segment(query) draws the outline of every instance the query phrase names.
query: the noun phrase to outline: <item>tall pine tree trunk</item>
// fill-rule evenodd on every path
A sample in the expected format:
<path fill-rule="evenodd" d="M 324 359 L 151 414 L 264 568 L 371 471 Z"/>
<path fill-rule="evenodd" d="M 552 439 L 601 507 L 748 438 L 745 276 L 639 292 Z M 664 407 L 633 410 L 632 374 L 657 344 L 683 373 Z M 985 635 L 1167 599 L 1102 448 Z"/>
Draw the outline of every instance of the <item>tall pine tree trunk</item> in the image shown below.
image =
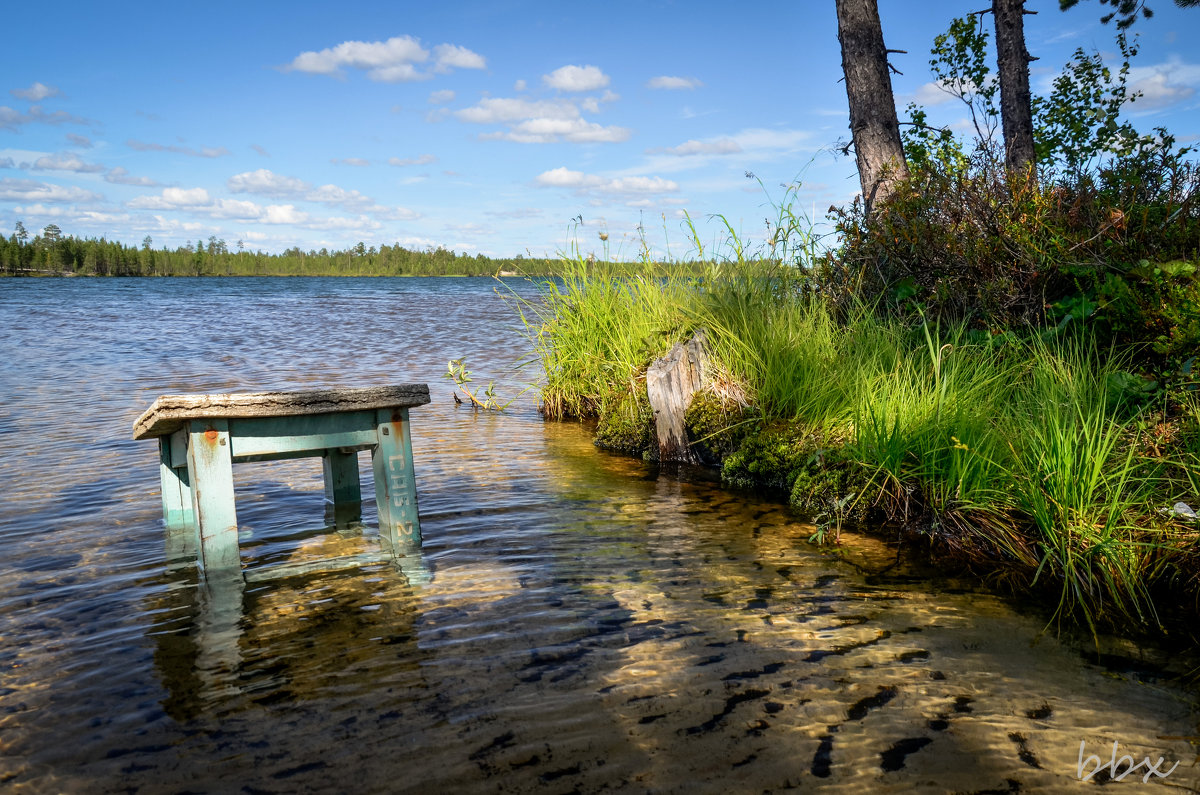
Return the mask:
<path fill-rule="evenodd" d="M 885 200 L 894 191 L 896 184 L 908 177 L 883 38 L 876 0 L 836 0 L 838 30 L 850 115 L 850 125 L 865 206 L 868 214 L 876 203 Z"/>
<path fill-rule="evenodd" d="M 1023 29 L 1024 0 L 993 0 L 992 9 L 995 22 L 997 55 L 1001 101 L 1001 110 L 1006 166 L 1011 172 L 1025 174 L 1035 162 L 1035 155 L 1029 81 L 1029 64 L 1032 59 L 1027 51 Z"/>

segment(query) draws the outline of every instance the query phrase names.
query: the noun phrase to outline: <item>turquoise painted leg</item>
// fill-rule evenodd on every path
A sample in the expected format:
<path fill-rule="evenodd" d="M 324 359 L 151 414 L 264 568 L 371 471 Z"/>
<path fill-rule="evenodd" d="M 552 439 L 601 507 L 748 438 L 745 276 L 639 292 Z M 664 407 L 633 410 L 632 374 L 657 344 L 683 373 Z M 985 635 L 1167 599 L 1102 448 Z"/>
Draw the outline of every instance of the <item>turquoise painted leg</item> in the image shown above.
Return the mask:
<path fill-rule="evenodd" d="M 326 518 L 339 528 L 361 521 L 361 488 L 359 476 L 357 451 L 343 452 L 335 448 L 326 450 L 323 459 L 326 506 Z"/>
<path fill-rule="evenodd" d="M 390 546 L 393 552 L 401 554 L 419 549 L 421 545 L 411 441 L 408 423 L 408 409 L 377 411 L 377 444 L 372 453 L 381 538 Z"/>
<path fill-rule="evenodd" d="M 172 435 L 159 437 L 160 455 L 160 475 L 164 522 L 167 528 L 172 530 L 189 529 L 193 526 L 193 510 L 190 483 L 186 467 L 173 467 L 172 444 Z"/>
<path fill-rule="evenodd" d="M 197 529 L 200 568 L 206 573 L 220 571 L 240 571 L 240 561 L 232 470 L 232 459 L 227 419 L 194 420 L 189 425 L 187 459 L 192 488 L 195 523 Z"/>

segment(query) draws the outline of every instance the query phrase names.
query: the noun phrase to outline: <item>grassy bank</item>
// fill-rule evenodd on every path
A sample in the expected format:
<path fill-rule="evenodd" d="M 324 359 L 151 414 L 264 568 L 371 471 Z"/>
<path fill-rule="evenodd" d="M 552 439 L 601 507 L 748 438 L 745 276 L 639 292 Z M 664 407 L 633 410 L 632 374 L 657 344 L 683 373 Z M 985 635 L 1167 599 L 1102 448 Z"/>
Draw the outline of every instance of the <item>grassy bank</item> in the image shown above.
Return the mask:
<path fill-rule="evenodd" d="M 672 277 L 647 264 L 634 276 L 577 267 L 560 282 L 543 286 L 543 303 L 519 303 L 545 373 L 544 406 L 548 418 L 598 417 L 598 443 L 637 454 L 650 444 L 650 415 L 643 386 L 646 367 L 672 344 L 704 328 L 712 360 L 709 384 L 688 414 L 692 440 L 711 453 L 731 487 L 781 490 L 832 539 L 845 521 L 866 521 L 927 540 L 934 555 L 957 565 L 966 564 L 1015 590 L 1044 592 L 1053 599 L 1055 617 L 1157 630 L 1170 608 L 1194 609 L 1200 596 L 1200 526 L 1160 511 L 1182 501 L 1200 508 L 1200 393 L 1187 388 L 1148 400 L 1122 353 L 1098 346 L 1086 333 L 983 333 L 958 325 L 888 317 L 862 305 L 836 309 L 793 268 L 743 261 L 712 267 L 702 278 Z"/>

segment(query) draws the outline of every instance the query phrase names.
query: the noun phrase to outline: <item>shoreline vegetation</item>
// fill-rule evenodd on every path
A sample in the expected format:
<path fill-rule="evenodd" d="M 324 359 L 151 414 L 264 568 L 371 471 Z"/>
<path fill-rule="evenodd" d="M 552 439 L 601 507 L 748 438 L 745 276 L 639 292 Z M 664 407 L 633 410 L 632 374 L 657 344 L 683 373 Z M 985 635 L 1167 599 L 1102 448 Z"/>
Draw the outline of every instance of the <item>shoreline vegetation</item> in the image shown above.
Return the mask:
<path fill-rule="evenodd" d="M 793 212 L 799 184 L 787 187 L 763 250 L 747 252 L 731 228 L 721 256 L 707 255 L 692 232 L 697 259 L 708 263 L 700 275 L 670 273 L 645 256 L 637 273 L 590 264 L 576 250 L 560 280 L 542 282 L 540 300 L 512 297 L 544 372 L 543 411 L 550 419 L 595 418 L 597 446 L 652 459 L 657 448 L 646 386 L 646 369 L 676 343 L 703 332 L 709 357 L 708 389 L 697 393 L 686 413 L 688 441 L 731 487 L 776 492 L 818 526 L 813 541 L 834 542 L 847 522 L 921 544 L 933 562 L 981 576 L 1002 590 L 1038 597 L 1050 609 L 1050 625 L 1076 622 L 1090 629 L 1195 642 L 1200 593 L 1200 347 L 1200 168 L 1159 146 L 1138 150 L 1090 174 L 1041 172 L 1037 181 L 1010 182 L 994 151 L 981 147 L 972 154 L 926 160 L 870 215 L 857 204 L 835 212 L 839 246 L 822 251 L 808 219 Z"/>
<path fill-rule="evenodd" d="M 154 249 L 148 237 L 140 248 L 100 238 L 79 238 L 65 234 L 54 224 L 32 238 L 20 222 L 8 239 L 0 235 L 0 277 L 196 277 L 295 276 L 346 277 L 446 276 L 548 277 L 561 275 L 568 269 L 561 257 L 541 258 L 531 256 L 497 257 L 462 254 L 442 248 L 410 249 L 399 245 L 367 246 L 361 242 L 348 250 L 301 250 L 296 247 L 277 254 L 241 250 L 231 251 L 226 241 L 212 237 L 172 249 Z M 661 264 L 673 272 L 698 274 L 704 271 L 705 263 L 679 262 Z M 620 267 L 620 263 L 601 263 L 611 267 Z"/>
<path fill-rule="evenodd" d="M 172 249 L 154 249 L 152 239 L 147 237 L 140 248 L 101 238 L 78 238 L 65 234 L 55 225 L 48 226 L 42 233 L 31 238 L 21 222 L 9 238 L 0 236 L 0 275 L 34 277 L 92 276 L 103 277 L 322 276 L 500 276 L 504 275 L 551 276 L 562 271 L 560 259 L 527 257 L 494 258 L 461 254 L 440 247 L 418 250 L 396 245 L 367 246 L 361 242 L 348 250 L 313 250 L 289 249 L 277 255 L 243 250 L 239 243 L 232 252 L 225 240 L 212 237 Z"/>
<path fill-rule="evenodd" d="M 596 446 L 652 459 L 656 443 L 645 381 L 647 367 L 673 345 L 703 331 L 709 355 L 708 384 L 687 409 L 688 438 L 729 487 L 776 493 L 819 528 L 813 541 L 832 543 L 847 524 L 923 545 L 935 564 L 966 569 L 1008 592 L 1045 595 L 1054 623 L 1079 620 L 1092 631 L 1191 636 L 1200 599 L 1200 525 L 1179 503 L 1200 508 L 1200 395 L 1194 375 L 1161 388 L 1141 370 L 1134 350 L 1104 342 L 1092 329 L 981 331 L 968 323 L 891 315 L 861 301 L 840 308 L 813 288 L 809 274 L 767 260 L 715 264 L 701 277 L 671 275 L 648 261 L 637 274 L 575 262 L 561 280 L 541 283 L 541 300 L 510 297 L 523 319 L 545 377 L 541 408 L 548 419 L 596 419 Z"/>

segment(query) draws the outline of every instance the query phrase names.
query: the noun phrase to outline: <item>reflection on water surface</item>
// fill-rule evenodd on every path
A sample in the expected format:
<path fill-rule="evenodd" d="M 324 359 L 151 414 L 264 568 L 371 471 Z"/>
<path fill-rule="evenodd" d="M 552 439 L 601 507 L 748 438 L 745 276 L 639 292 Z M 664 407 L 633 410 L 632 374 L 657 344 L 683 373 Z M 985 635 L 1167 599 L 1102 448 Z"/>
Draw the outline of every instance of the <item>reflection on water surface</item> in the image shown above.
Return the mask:
<path fill-rule="evenodd" d="M 0 783 L 15 792 L 412 792 L 777 791 L 1053 791 L 1076 779 L 1081 741 L 1089 754 L 1164 757 L 1162 786 L 1200 787 L 1194 748 L 1183 738 L 1197 733 L 1193 693 L 1171 677 L 1187 660 L 1096 666 L 1085 644 L 1038 636 L 1038 620 L 962 583 L 921 578 L 878 539 L 849 536 L 845 562 L 806 542 L 811 531 L 774 503 L 659 474 L 641 462 L 598 452 L 580 426 L 545 424 L 529 404 L 496 416 L 456 408 L 440 375 L 452 356 L 511 395 L 523 379 L 509 368 L 526 350 L 488 280 L 247 280 L 15 281 L 0 282 L 4 456 L 0 458 Z M 381 558 L 369 503 L 364 528 L 322 529 L 321 464 L 312 459 L 235 467 L 246 583 L 200 587 L 185 543 L 162 532 L 154 446 L 128 441 L 130 423 L 159 393 L 364 385 L 428 381 L 434 402 L 412 412 L 425 550 L 401 561 Z M 1141 786 L 1141 769 L 1115 786 Z"/>

